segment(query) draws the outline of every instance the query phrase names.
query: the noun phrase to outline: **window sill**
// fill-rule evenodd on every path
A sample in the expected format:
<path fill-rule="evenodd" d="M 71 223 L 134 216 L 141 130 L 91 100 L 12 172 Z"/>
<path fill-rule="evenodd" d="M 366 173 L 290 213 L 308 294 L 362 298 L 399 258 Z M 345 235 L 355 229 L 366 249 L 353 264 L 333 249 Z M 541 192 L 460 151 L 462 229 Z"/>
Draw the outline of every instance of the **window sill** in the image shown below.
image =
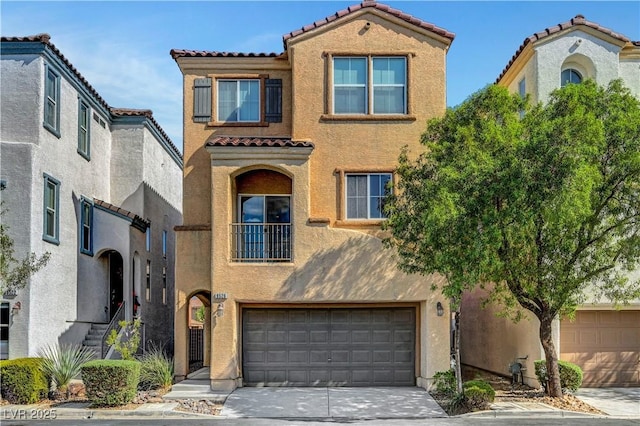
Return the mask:
<path fill-rule="evenodd" d="M 78 148 L 77 153 L 87 161 L 91 161 L 90 155 L 84 152 L 79 149 Z"/>
<path fill-rule="evenodd" d="M 268 122 L 222 122 L 215 121 L 206 123 L 207 127 L 269 127 L 270 123 Z"/>
<path fill-rule="evenodd" d="M 59 139 L 61 138 L 61 132 L 57 129 L 48 124 L 49 123 L 44 122 L 43 125 L 43 127 Z"/>
<path fill-rule="evenodd" d="M 416 121 L 416 116 L 409 114 L 386 115 L 380 114 L 325 114 L 321 115 L 321 121 L 376 121 L 374 122 L 383 121 Z"/>
<path fill-rule="evenodd" d="M 60 243 L 59 239 L 56 238 L 51 236 L 45 235 L 43 235 L 43 241 L 56 245 L 60 245 Z"/>
<path fill-rule="evenodd" d="M 377 227 L 380 227 L 387 219 L 354 219 L 352 220 L 338 220 L 334 223 L 336 227 L 354 228 Z"/>

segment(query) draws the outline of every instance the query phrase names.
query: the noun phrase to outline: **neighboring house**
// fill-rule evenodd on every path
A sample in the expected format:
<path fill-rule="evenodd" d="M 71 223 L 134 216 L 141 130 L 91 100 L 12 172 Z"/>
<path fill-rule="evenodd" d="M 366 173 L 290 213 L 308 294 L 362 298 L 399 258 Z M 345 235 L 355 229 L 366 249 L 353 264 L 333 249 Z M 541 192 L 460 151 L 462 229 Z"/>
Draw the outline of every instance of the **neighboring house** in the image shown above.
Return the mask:
<path fill-rule="evenodd" d="M 170 51 L 184 75 L 184 225 L 177 228 L 177 244 L 175 336 L 177 380 L 185 377 L 190 367 L 188 333 L 191 297 L 197 296 L 207 305 L 204 364 L 209 366 L 212 389 L 232 389 L 238 386 L 315 386 L 338 385 L 361 386 L 429 386 L 435 372 L 449 369 L 450 342 L 448 305 L 440 293 L 431 289 L 441 278 L 405 275 L 398 270 L 394 251 L 382 247 L 380 226 L 384 219 L 381 208 L 402 147 L 406 145 L 415 153 L 422 149 L 419 141 L 428 119 L 442 115 L 446 108 L 446 55 L 454 34 L 382 4 L 366 1 L 284 35 L 284 53 L 274 54 L 179 50 Z"/>
<path fill-rule="evenodd" d="M 182 155 L 152 116 L 151 111 L 111 108 L 51 42 L 48 34 L 27 37 L 1 37 L 1 87 L 0 176 L 7 186 L 0 194 L 6 211 L 1 220 L 8 225 L 18 255 L 52 253 L 48 265 L 31 277 L 27 287 L 12 295 L 1 295 L 2 324 L 1 359 L 34 356 L 43 345 L 55 343 L 98 343 L 100 333 L 95 331 L 86 339 L 91 327 L 102 331 L 123 304 L 122 317 L 130 319 L 136 314 L 145 325 L 144 343 L 171 344 L 173 329 L 175 226 L 181 224 L 182 172 Z"/>
<path fill-rule="evenodd" d="M 569 83 L 578 83 L 584 79 L 591 78 L 601 85 L 607 85 L 611 80 L 621 78 L 634 96 L 640 98 L 640 42 L 633 42 L 624 36 L 587 20 L 580 14 L 573 19 L 526 38 L 497 80 L 497 84 L 507 87 L 513 92 L 530 95 L 532 102 L 546 102 L 551 91 Z M 564 319 L 556 321 L 554 329 L 555 343 L 561 359 L 576 363 L 584 369 L 584 386 L 640 386 L 640 299 L 616 311 L 610 302 L 598 300 L 589 300 L 579 307 L 574 321 Z M 529 319 L 516 324 L 494 315 L 496 308 L 481 309 L 479 303 L 483 292 L 479 291 L 465 295 L 462 307 L 461 332 L 463 363 L 507 375 L 509 366 L 518 357 L 527 356 L 525 378 L 528 383 L 538 386 L 532 361 L 545 358 L 539 341 L 538 320 L 531 315 Z M 639 279 L 640 270 L 630 278 Z"/>

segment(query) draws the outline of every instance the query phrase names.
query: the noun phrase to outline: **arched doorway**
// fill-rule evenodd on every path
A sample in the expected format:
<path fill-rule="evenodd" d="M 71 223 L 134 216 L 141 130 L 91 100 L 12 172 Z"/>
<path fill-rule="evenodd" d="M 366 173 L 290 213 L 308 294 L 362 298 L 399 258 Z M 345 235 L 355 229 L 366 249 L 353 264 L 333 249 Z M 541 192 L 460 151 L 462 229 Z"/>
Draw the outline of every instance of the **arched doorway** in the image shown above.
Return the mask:
<path fill-rule="evenodd" d="M 209 291 L 201 291 L 192 295 L 189 300 L 187 325 L 188 329 L 188 374 L 198 370 L 209 364 L 207 357 L 210 326 L 211 304 L 211 295 Z"/>
<path fill-rule="evenodd" d="M 113 318 L 124 299 L 123 259 L 122 256 L 117 251 L 113 250 L 106 253 L 109 265 L 109 321 Z"/>

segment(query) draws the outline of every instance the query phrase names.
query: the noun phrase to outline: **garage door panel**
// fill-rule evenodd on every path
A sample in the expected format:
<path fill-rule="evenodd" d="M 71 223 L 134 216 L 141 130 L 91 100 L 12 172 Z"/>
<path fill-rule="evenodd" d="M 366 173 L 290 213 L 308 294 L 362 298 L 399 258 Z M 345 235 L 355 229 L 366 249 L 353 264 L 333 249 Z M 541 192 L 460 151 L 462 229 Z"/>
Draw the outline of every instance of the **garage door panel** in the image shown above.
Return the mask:
<path fill-rule="evenodd" d="M 288 354 L 288 362 L 291 364 L 302 364 L 307 365 L 309 362 L 309 352 L 305 351 L 297 351 L 293 350 L 295 351 L 289 351 Z"/>
<path fill-rule="evenodd" d="M 317 344 L 324 344 L 328 343 L 329 339 L 329 332 L 327 331 L 312 330 L 311 332 L 310 330 L 310 343 Z"/>
<path fill-rule="evenodd" d="M 374 386 L 410 386 L 415 385 L 415 310 L 411 308 L 365 308 L 295 309 L 244 309 L 243 314 L 243 377 L 246 385 L 308 386 Z"/>
<path fill-rule="evenodd" d="M 640 386 L 640 311 L 636 310 L 617 311 L 613 310 L 601 311 L 577 311 L 575 321 L 562 320 L 560 331 L 560 358 L 578 364 L 584 371 L 583 386 L 590 387 L 619 386 Z"/>
<path fill-rule="evenodd" d="M 329 357 L 329 352 L 325 350 L 311 350 L 310 353 L 310 362 L 313 364 L 327 364 Z"/>
<path fill-rule="evenodd" d="M 391 341 L 391 332 L 383 330 L 374 330 L 373 333 L 373 343 L 390 343 Z"/>

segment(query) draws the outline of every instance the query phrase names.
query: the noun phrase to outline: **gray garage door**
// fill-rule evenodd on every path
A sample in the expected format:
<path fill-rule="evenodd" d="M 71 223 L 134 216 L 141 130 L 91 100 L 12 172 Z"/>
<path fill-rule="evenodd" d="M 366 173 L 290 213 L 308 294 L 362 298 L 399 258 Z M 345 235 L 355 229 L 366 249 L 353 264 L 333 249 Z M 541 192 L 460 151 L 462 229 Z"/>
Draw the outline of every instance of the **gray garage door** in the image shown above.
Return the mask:
<path fill-rule="evenodd" d="M 415 386 L 415 310 L 410 308 L 332 308 L 328 309 L 244 309 L 243 314 L 243 379 L 245 385 L 252 386 L 264 385 L 269 386 Z"/>

